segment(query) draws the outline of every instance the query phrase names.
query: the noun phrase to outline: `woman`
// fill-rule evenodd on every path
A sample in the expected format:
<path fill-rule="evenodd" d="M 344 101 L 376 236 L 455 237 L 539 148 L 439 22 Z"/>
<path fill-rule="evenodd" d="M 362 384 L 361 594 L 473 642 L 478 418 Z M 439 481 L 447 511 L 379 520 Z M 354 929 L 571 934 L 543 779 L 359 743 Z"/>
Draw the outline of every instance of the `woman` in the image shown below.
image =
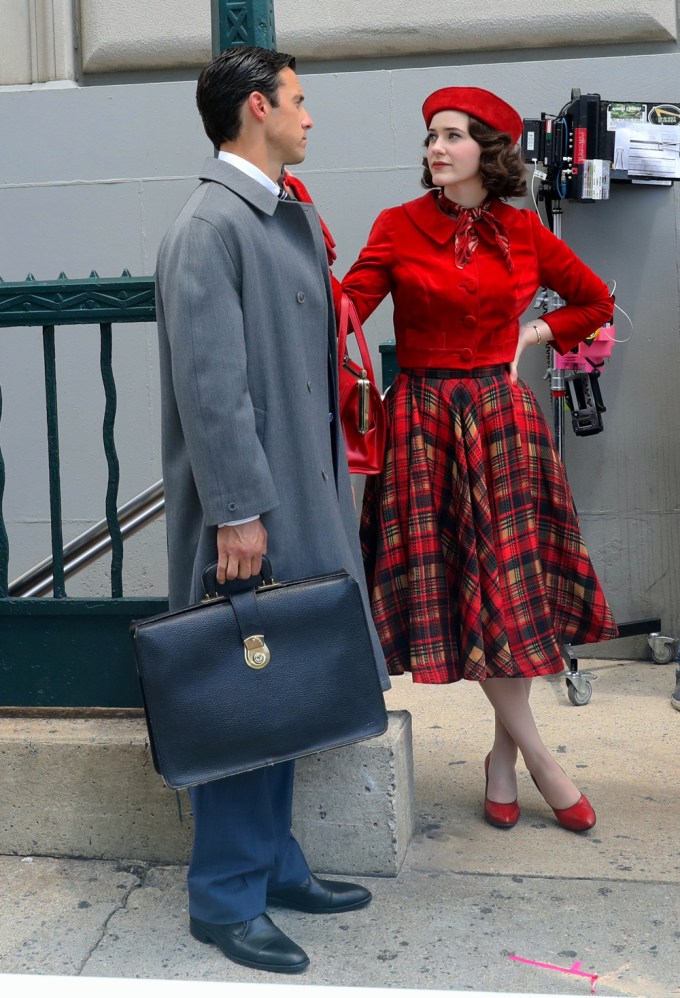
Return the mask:
<path fill-rule="evenodd" d="M 616 627 L 583 542 L 564 469 L 534 395 L 516 374 L 523 350 L 549 344 L 563 354 L 611 319 L 613 303 L 606 287 L 531 211 L 512 208 L 502 198 L 525 195 L 524 165 L 517 145 L 522 129 L 522 118 L 506 103 L 485 89 L 452 87 L 436 91 L 422 105 L 427 133 L 423 181 L 427 195 L 379 215 L 366 246 L 342 283 L 364 320 L 389 293 L 393 299 L 397 357 L 401 371 L 387 397 L 389 437 L 383 473 L 367 481 L 362 518 L 362 541 L 374 615 L 391 673 L 411 671 L 414 682 L 451 683 L 463 679 L 479 681 L 495 712 L 495 740 L 486 761 L 485 819 L 499 828 L 512 827 L 520 817 L 515 768 L 519 749 L 538 789 L 563 827 L 580 832 L 595 825 L 595 811 L 545 748 L 528 704 L 532 677 L 564 671 L 561 644 L 598 642 L 616 636 Z M 537 319 L 519 323 L 540 285 L 554 289 L 567 304 Z"/>

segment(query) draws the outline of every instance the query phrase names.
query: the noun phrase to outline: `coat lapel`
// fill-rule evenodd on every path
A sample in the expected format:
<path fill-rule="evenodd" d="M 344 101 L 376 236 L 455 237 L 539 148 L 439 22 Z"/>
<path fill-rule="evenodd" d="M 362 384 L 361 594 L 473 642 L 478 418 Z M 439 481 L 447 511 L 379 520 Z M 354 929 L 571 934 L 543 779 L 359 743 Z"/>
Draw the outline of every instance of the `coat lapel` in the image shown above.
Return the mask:
<path fill-rule="evenodd" d="M 442 245 L 453 239 L 455 228 L 455 221 L 449 216 L 440 211 L 436 203 L 437 191 L 432 191 L 419 199 L 403 204 L 403 208 L 410 221 L 427 237 L 437 244 Z"/>
<path fill-rule="evenodd" d="M 437 244 L 442 246 L 453 238 L 455 231 L 456 221 L 439 209 L 436 202 L 437 191 L 430 191 L 424 196 L 413 201 L 406 203 L 402 206 L 408 218 L 424 235 Z M 494 214 L 502 223 L 508 232 L 514 223 L 516 209 L 497 199 L 492 202 L 492 210 Z"/>
<path fill-rule="evenodd" d="M 279 203 L 278 199 L 260 183 L 227 162 L 216 158 L 207 158 L 204 163 L 199 180 L 217 182 L 235 193 L 255 208 L 270 216 L 274 214 Z"/>

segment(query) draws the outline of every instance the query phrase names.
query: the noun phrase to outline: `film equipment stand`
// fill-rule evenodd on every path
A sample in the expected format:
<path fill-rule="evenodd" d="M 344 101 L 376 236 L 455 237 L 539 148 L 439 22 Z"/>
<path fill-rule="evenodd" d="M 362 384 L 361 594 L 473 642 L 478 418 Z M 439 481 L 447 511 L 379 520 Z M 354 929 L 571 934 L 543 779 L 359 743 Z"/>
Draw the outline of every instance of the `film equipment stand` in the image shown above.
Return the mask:
<path fill-rule="evenodd" d="M 599 371 L 595 371 L 592 379 L 576 381 L 578 374 L 567 373 L 563 367 L 558 366 L 556 351 L 547 345 L 548 368 L 544 379 L 549 380 L 554 439 L 559 456 L 564 462 L 565 410 L 566 405 L 571 409 L 573 426 L 577 435 L 589 435 L 603 430 L 600 413 L 605 410 L 597 382 Z M 620 638 L 646 635 L 655 662 L 665 664 L 671 661 L 676 653 L 680 656 L 677 639 L 661 635 L 661 618 L 655 617 L 617 623 Z M 574 706 L 586 705 L 591 699 L 593 673 L 579 671 L 577 657 L 571 645 L 566 643 L 564 650 L 566 672 L 565 676 L 568 698 Z M 560 238 L 563 211 L 559 191 L 549 172 L 539 191 L 539 199 L 545 202 L 551 231 Z M 554 292 L 546 291 L 536 300 L 535 307 L 541 307 L 546 314 L 562 306 L 565 302 Z M 680 669 L 677 677 L 680 684 Z"/>

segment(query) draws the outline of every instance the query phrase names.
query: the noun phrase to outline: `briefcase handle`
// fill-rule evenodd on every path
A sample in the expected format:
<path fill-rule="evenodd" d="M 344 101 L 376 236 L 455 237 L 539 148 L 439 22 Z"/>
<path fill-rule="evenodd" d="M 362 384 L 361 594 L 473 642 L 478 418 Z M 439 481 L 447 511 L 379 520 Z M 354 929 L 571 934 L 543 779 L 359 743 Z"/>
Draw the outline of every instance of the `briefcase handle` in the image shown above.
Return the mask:
<path fill-rule="evenodd" d="M 203 601 L 208 603 L 221 597 L 229 600 L 236 619 L 243 645 L 245 661 L 250 668 L 260 670 L 269 664 L 271 656 L 265 640 L 264 628 L 259 612 L 254 590 L 260 585 L 274 585 L 270 560 L 263 555 L 260 573 L 248 579 L 236 579 L 220 584 L 216 581 L 217 562 L 210 563 L 202 572 L 202 581 L 205 595 Z"/>
<path fill-rule="evenodd" d="M 229 596 L 255 588 L 261 585 L 272 585 L 274 581 L 271 563 L 267 555 L 262 556 L 262 565 L 260 573 L 248 579 L 237 579 L 226 581 L 223 585 L 216 582 L 217 561 L 213 562 L 205 567 L 202 573 L 202 585 L 205 596 L 209 598 L 217 596 Z"/>

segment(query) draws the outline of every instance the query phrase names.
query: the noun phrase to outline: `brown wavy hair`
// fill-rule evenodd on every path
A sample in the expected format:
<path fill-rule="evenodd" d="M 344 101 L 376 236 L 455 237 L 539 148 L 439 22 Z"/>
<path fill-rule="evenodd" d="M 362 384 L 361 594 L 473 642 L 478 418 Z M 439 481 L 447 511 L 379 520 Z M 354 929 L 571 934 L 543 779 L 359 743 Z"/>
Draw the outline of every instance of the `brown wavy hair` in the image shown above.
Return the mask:
<path fill-rule="evenodd" d="M 526 169 L 520 147 L 513 142 L 509 134 L 497 131 L 474 117 L 470 116 L 469 123 L 469 134 L 481 147 L 479 171 L 482 182 L 490 197 L 505 198 L 525 196 L 527 192 Z M 422 161 L 423 169 L 421 185 L 427 189 L 436 188 L 425 156 Z"/>

